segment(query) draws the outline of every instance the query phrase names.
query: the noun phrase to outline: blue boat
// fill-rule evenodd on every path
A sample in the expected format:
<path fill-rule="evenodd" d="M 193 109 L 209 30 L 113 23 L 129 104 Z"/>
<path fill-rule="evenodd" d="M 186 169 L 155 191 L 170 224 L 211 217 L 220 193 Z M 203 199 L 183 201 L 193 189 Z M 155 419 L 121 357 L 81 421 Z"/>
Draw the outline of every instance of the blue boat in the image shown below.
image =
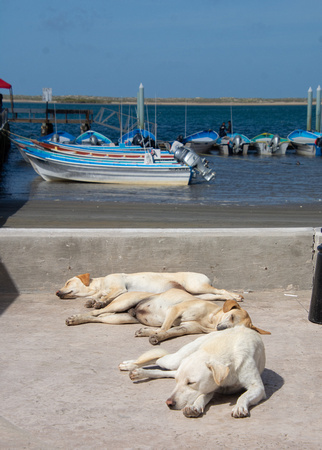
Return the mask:
<path fill-rule="evenodd" d="M 150 147 L 155 148 L 156 146 L 156 136 L 151 132 L 147 130 L 143 129 L 143 130 L 137 128 L 131 131 L 130 131 L 122 136 L 118 141 L 120 144 L 124 144 L 128 146 L 134 145 L 138 145 L 142 147 Z"/>
<path fill-rule="evenodd" d="M 303 156 L 322 156 L 322 132 L 315 132 L 298 129 L 290 133 L 287 137 L 292 144 L 295 149 L 297 154 Z"/>
<path fill-rule="evenodd" d="M 63 131 L 57 131 L 44 136 L 39 138 L 39 141 L 44 142 L 50 142 L 71 143 L 75 141 L 75 136 L 71 135 L 70 133 Z"/>
<path fill-rule="evenodd" d="M 26 157 L 24 150 L 28 147 L 32 147 L 54 152 L 60 154 L 98 158 L 107 160 L 124 161 L 136 161 L 143 160 L 149 153 L 156 162 L 174 162 L 176 158 L 167 150 L 155 149 L 151 147 L 147 147 L 143 148 L 139 145 L 128 145 L 123 143 L 115 144 L 107 137 L 96 132 L 88 131 L 77 138 L 69 141 L 66 135 L 55 133 L 43 137 L 38 140 L 21 137 L 10 132 L 10 139 L 20 151 L 24 159 L 29 161 Z M 74 136 L 68 135 L 72 138 Z M 62 135 L 64 139 L 61 139 Z"/>
<path fill-rule="evenodd" d="M 92 130 L 90 130 L 85 132 L 76 138 L 74 143 L 77 145 L 77 144 L 89 146 L 108 146 L 114 145 L 112 141 L 107 137 L 102 134 Z"/>
<path fill-rule="evenodd" d="M 212 130 L 203 130 L 205 131 L 200 131 L 192 134 L 183 138 L 177 139 L 185 145 L 190 148 L 194 151 L 199 154 L 209 153 L 210 150 L 212 150 L 216 142 L 219 137 L 218 133 Z"/>

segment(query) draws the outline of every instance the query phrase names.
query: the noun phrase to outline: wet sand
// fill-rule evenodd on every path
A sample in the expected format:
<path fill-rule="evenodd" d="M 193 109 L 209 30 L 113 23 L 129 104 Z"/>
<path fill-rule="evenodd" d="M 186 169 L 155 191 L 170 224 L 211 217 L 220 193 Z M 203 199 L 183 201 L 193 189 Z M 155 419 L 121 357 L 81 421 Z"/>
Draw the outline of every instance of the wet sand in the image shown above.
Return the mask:
<path fill-rule="evenodd" d="M 209 206 L 201 205 L 149 204 L 122 202 L 69 201 L 58 200 L 60 201 L 32 199 L 24 201 L 12 200 L 7 198 L 0 200 L 0 226 L 12 228 L 220 228 L 313 227 L 322 227 L 322 203 L 314 204 L 284 206 L 280 205 L 261 206 L 213 205 Z"/>

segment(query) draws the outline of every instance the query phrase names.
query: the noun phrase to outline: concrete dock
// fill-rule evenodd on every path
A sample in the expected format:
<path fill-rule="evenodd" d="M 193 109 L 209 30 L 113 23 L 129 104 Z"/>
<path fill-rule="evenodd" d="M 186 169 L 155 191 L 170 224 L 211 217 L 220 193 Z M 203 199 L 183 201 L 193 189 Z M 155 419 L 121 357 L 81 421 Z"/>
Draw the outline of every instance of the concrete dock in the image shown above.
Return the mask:
<path fill-rule="evenodd" d="M 0 246 L 1 339 L 0 392 L 0 449 L 102 449 L 111 448 L 122 449 L 245 448 L 321 449 L 321 426 L 319 416 L 322 394 L 319 387 L 322 370 L 322 327 L 308 320 L 317 245 L 322 242 L 320 213 L 319 209 L 296 209 L 267 211 L 250 209 L 226 213 L 219 218 L 218 211 L 199 211 L 199 220 L 193 214 L 189 223 L 184 221 L 188 213 L 179 208 L 170 216 L 166 207 L 148 206 L 138 208 L 119 205 L 102 213 L 95 204 L 69 205 L 26 202 L 20 205 L 7 203 L 1 211 Z M 121 361 L 134 358 L 151 347 L 147 338 L 134 338 L 137 325 L 112 326 L 100 324 L 89 324 L 72 327 L 65 326 L 66 317 L 85 310 L 82 300 L 60 300 L 54 294 L 72 275 L 88 272 L 94 277 L 113 272 L 146 271 L 198 271 L 208 275 L 216 286 L 244 294 L 243 307 L 249 312 L 255 325 L 271 332 L 272 336 L 263 336 L 267 360 L 263 376 L 267 397 L 265 401 L 251 409 L 251 417 L 244 419 L 233 419 L 229 413 L 238 396 L 216 396 L 200 419 L 186 419 L 180 411 L 170 411 L 164 403 L 174 387 L 174 380 L 166 379 L 132 383 L 126 373 L 119 372 L 118 365 Z M 174 351 L 196 337 L 184 336 L 160 344 L 169 351 Z"/>
<path fill-rule="evenodd" d="M 320 382 L 322 368 L 321 351 L 322 341 L 321 326 L 307 321 L 310 298 L 310 291 L 281 290 L 257 291 L 245 293 L 244 305 L 256 325 L 271 332 L 272 336 L 263 336 L 267 360 L 263 378 L 267 396 L 265 401 L 251 409 L 251 417 L 244 419 L 234 419 L 229 415 L 238 396 L 216 396 L 207 408 L 204 416 L 197 419 L 186 419 L 180 411 L 170 411 L 165 403 L 174 386 L 174 380 L 169 379 L 145 381 L 133 383 L 126 373 L 119 372 L 118 365 L 121 361 L 134 358 L 151 347 L 147 338 L 134 338 L 137 325 L 112 326 L 100 324 L 89 324 L 72 327 L 65 326 L 65 319 L 70 315 L 85 310 L 81 300 L 61 301 L 52 293 L 36 293 L 15 295 L 2 295 L 1 336 L 1 364 L 0 449 L 107 449 L 181 449 L 185 448 L 270 449 L 321 449 L 321 423 L 319 416 L 322 397 Z M 161 344 L 169 351 L 175 351 L 195 336 L 185 336 Z"/>

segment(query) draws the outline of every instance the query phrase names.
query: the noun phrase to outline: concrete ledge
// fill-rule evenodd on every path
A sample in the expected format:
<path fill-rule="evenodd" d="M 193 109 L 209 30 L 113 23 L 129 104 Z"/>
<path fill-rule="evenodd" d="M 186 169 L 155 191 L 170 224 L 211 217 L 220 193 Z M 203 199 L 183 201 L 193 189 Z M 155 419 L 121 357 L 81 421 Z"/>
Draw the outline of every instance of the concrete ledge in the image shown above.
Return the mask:
<path fill-rule="evenodd" d="M 69 277 L 82 273 L 89 272 L 96 277 L 115 272 L 164 271 L 195 271 L 207 274 L 216 286 L 228 289 L 286 289 L 290 287 L 294 289 L 311 289 L 314 270 L 314 252 L 316 245 L 322 241 L 320 229 L 309 228 L 199 229 L 4 229 L 0 230 L 0 292 L 55 292 Z"/>

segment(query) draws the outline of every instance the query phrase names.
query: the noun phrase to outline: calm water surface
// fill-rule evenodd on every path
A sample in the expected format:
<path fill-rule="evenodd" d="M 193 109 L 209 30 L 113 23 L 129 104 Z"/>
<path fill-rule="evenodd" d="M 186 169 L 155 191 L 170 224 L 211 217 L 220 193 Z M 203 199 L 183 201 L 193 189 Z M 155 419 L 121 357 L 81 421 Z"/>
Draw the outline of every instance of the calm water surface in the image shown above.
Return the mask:
<path fill-rule="evenodd" d="M 210 165 L 215 168 L 217 175 L 215 180 L 209 183 L 198 179 L 194 180 L 192 185 L 184 187 L 135 187 L 83 183 L 55 182 L 48 183 L 42 180 L 22 158 L 19 151 L 12 146 L 8 159 L 3 168 L 0 178 L 0 198 L 24 199 L 33 198 L 48 200 L 70 200 L 102 202 L 106 201 L 184 204 L 244 204 L 251 205 L 296 204 L 317 203 L 322 201 L 321 182 L 322 158 L 301 157 L 290 151 L 284 156 L 263 157 L 255 155 L 228 157 L 219 156 L 216 152 L 207 156 Z M 277 133 L 282 137 L 286 137 L 293 129 L 306 127 L 306 106 L 218 106 L 166 106 L 148 107 L 148 121 L 158 123 L 158 140 L 173 140 L 180 134 L 188 134 L 205 129 L 213 129 L 217 131 L 222 121 L 233 120 L 234 131 L 244 134 L 251 138 L 263 132 Z M 40 125 L 30 124 L 13 124 L 10 130 L 24 136 L 35 137 L 40 135 Z M 117 134 L 105 127 L 93 124 L 92 128 L 108 136 L 113 140 L 118 138 Z M 66 125 L 58 127 L 77 136 L 80 132 L 79 125 Z M 102 106 L 90 105 L 77 106 L 76 108 L 93 109 L 95 114 Z M 20 104 L 19 107 L 39 107 L 39 105 Z M 76 105 L 59 105 L 59 108 L 70 108 Z M 108 104 L 106 108 L 114 108 Z M 314 116 L 311 123 L 315 123 Z"/>

